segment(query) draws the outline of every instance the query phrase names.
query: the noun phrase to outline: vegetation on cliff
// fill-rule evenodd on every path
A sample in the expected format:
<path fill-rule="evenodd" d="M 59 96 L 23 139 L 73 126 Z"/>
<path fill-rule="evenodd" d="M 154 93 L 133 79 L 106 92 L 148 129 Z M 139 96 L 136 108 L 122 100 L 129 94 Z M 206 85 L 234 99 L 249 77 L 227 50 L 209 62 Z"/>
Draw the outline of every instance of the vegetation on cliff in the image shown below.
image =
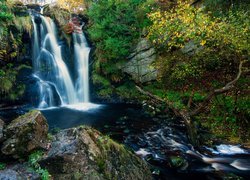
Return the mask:
<path fill-rule="evenodd" d="M 18 73 L 23 67 L 24 69 L 26 62 L 20 62 L 25 60 L 21 57 L 27 56 L 28 52 L 27 44 L 25 44 L 25 38 L 30 35 L 31 35 L 31 31 L 32 27 L 30 18 L 26 7 L 22 6 L 20 3 L 11 1 L 1 0 L 0 3 L 0 11 L 1 9 L 0 16 L 0 66 L 1 64 L 0 71 L 0 100 L 4 101 L 14 101 L 18 99 L 23 94 L 25 89 L 24 85 L 18 82 L 17 78 Z"/>
<path fill-rule="evenodd" d="M 144 28 L 150 23 L 146 15 L 149 10 L 149 2 L 142 0 L 117 1 L 115 0 L 107 1 L 105 0 L 92 3 L 92 7 L 88 10 L 87 14 L 90 20 L 90 24 L 88 30 L 92 41 L 95 43 L 96 61 L 94 70 L 110 78 L 113 82 L 118 82 L 122 79 L 122 75 L 119 69 L 117 64 L 123 62 L 128 56 L 134 44 L 138 42 L 138 38 L 139 39 Z"/>

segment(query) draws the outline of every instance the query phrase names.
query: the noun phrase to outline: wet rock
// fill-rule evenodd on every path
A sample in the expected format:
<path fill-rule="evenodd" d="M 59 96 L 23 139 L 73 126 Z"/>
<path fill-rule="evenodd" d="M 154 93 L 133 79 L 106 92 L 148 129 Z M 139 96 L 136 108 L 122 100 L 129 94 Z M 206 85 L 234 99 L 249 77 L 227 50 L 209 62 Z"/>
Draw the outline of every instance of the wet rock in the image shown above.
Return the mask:
<path fill-rule="evenodd" d="M 123 72 L 130 74 L 135 81 L 138 81 L 143 83 L 146 82 L 150 81 L 155 80 L 157 76 L 157 72 L 155 68 L 151 65 L 155 60 L 156 59 L 155 50 L 151 45 L 149 41 L 145 38 L 142 38 L 137 45 L 134 52 L 128 57 L 129 61 L 128 63 L 127 63 L 122 67 L 121 68 Z"/>
<path fill-rule="evenodd" d="M 40 12 L 41 8 L 42 7 L 38 4 L 28 4 L 25 6 L 29 9 L 31 9 L 37 12 Z"/>
<path fill-rule="evenodd" d="M 71 15 L 69 11 L 65 9 L 62 9 L 57 6 L 49 5 L 48 5 L 44 7 L 43 14 L 46 16 L 51 17 L 54 21 L 55 19 L 56 24 L 60 26 L 61 27 L 62 27 L 69 22 L 69 20 L 71 17 Z"/>
<path fill-rule="evenodd" d="M 13 7 L 13 11 L 16 16 L 29 16 L 29 15 L 28 11 L 27 6 L 26 6 L 21 2 L 17 2 L 19 1 L 15 2 L 14 1 Z"/>
<path fill-rule="evenodd" d="M 177 156 L 172 156 L 171 155 L 170 160 L 171 167 L 176 168 L 186 169 L 187 165 L 188 166 L 187 162 L 183 157 Z"/>
<path fill-rule="evenodd" d="M 2 142 L 4 138 L 3 137 L 3 133 L 4 123 L 5 125 L 4 120 L 3 122 L 0 118 L 0 144 Z"/>
<path fill-rule="evenodd" d="M 0 179 L 3 180 L 22 180 L 27 179 L 32 180 L 41 179 L 39 175 L 27 166 L 22 164 L 18 164 L 11 167 L 6 168 L 5 170 L 1 170 L 0 173 Z"/>
<path fill-rule="evenodd" d="M 1 150 L 3 154 L 13 156 L 14 158 L 18 158 L 24 156 L 26 156 L 35 149 L 46 148 L 47 142 L 48 125 L 45 118 L 44 117 L 41 113 L 40 111 L 31 111 L 14 120 L 8 125 L 4 131 L 5 139 L 6 139 L 3 143 L 2 149 Z"/>
<path fill-rule="evenodd" d="M 80 128 L 75 128 L 64 130 L 55 135 L 51 145 L 51 148 L 45 158 L 38 163 L 43 167 L 47 169 L 54 179 L 102 179 L 152 179 L 150 171 L 144 162 L 132 153 L 126 150 L 123 146 L 116 143 L 107 137 L 102 135 L 96 130 L 86 127 L 78 127 Z"/>

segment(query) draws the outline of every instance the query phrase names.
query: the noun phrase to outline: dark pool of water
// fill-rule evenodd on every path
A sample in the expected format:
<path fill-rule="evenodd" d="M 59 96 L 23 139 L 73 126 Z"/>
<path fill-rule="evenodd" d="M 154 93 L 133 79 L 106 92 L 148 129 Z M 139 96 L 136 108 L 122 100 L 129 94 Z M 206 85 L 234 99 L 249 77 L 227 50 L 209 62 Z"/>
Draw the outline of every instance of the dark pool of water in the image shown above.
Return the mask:
<path fill-rule="evenodd" d="M 106 128 L 109 132 L 116 133 L 112 131 L 112 125 L 118 125 L 115 127 L 119 127 L 125 131 L 120 133 L 124 134 L 128 133 L 128 128 L 133 131 L 137 130 L 135 126 L 139 126 L 139 129 L 147 127 L 145 124 L 152 122 L 151 118 L 144 113 L 141 107 L 136 105 L 118 104 L 107 104 L 105 105 L 100 105 L 96 107 L 88 109 L 89 110 L 78 110 L 73 107 L 65 107 L 55 108 L 44 110 L 42 110 L 43 115 L 45 116 L 47 120 L 51 130 L 56 128 L 63 129 L 77 126 L 82 125 L 86 125 L 91 126 L 100 130 L 105 130 Z M 132 123 L 136 121 L 136 124 Z M 133 129 L 130 127 L 134 127 L 135 129 Z"/>

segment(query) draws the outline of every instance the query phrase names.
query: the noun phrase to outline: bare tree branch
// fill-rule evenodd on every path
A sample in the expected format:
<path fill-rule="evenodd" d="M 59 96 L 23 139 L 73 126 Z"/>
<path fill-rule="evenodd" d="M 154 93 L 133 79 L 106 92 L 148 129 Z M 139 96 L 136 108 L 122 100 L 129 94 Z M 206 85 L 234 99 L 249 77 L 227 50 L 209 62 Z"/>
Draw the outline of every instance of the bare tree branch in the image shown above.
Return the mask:
<path fill-rule="evenodd" d="M 239 70 L 237 75 L 235 79 L 232 81 L 228 83 L 223 87 L 219 89 L 216 89 L 209 93 L 205 99 L 196 109 L 189 113 L 190 116 L 193 116 L 198 114 L 202 112 L 204 109 L 210 102 L 213 97 L 217 95 L 222 94 L 226 92 L 227 92 L 233 88 L 235 84 L 239 79 L 242 73 L 242 69 L 243 61 L 241 61 L 239 65 Z"/>

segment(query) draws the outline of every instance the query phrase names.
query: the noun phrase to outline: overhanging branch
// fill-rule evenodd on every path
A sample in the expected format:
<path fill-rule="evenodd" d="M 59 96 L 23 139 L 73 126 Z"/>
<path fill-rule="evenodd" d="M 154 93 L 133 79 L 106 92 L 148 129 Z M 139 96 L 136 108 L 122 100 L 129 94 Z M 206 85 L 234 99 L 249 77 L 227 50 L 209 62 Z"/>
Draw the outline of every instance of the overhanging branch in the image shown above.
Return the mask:
<path fill-rule="evenodd" d="M 216 89 L 210 92 L 205 99 L 196 109 L 189 113 L 190 116 L 194 116 L 202 112 L 204 109 L 210 102 L 213 97 L 217 95 L 222 94 L 226 92 L 227 92 L 233 88 L 235 84 L 239 79 L 242 73 L 242 69 L 243 61 L 241 61 L 238 68 L 239 70 L 237 75 L 235 79 L 228 83 L 223 87 L 219 89 Z"/>

